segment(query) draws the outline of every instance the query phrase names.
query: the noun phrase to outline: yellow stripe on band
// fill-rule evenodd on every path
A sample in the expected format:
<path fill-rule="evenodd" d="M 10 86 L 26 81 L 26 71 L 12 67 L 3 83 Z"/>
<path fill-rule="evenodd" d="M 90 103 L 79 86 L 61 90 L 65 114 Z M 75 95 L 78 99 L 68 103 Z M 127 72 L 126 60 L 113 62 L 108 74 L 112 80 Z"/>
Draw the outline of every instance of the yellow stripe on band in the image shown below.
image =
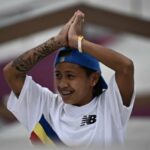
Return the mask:
<path fill-rule="evenodd" d="M 44 144 L 46 144 L 55 145 L 53 141 L 47 136 L 44 130 L 40 124 L 38 123 L 37 123 L 33 131 L 36 133 L 36 134 Z"/>

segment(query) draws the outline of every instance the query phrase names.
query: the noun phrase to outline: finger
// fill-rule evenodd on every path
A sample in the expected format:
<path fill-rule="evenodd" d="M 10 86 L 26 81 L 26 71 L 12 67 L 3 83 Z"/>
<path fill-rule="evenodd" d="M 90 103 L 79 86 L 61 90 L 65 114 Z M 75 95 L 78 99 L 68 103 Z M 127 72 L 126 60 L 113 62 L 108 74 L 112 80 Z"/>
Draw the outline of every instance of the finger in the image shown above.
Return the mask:
<path fill-rule="evenodd" d="M 83 23 L 84 21 L 84 15 L 85 17 L 84 13 L 79 10 L 77 10 L 74 15 L 75 15 L 74 22 L 74 24 L 77 24 L 77 22 L 81 22 L 81 19 Z"/>
<path fill-rule="evenodd" d="M 78 10 L 75 12 L 81 14 L 84 16 L 84 13 L 82 11 Z"/>
<path fill-rule="evenodd" d="M 83 30 L 84 22 L 84 18 L 82 18 L 80 22 L 79 27 L 80 29 L 79 30 L 80 34 L 83 34 Z"/>
<path fill-rule="evenodd" d="M 78 12 L 77 10 L 75 14 L 78 15 L 82 15 L 80 16 L 85 17 L 85 15 L 82 11 L 78 10 Z"/>
<path fill-rule="evenodd" d="M 74 14 L 68 22 L 68 24 L 74 23 L 73 22 L 76 16 L 76 11 Z"/>
<path fill-rule="evenodd" d="M 83 15 L 80 13 L 78 13 L 75 18 L 73 24 L 76 25 L 81 23 L 84 19 Z"/>

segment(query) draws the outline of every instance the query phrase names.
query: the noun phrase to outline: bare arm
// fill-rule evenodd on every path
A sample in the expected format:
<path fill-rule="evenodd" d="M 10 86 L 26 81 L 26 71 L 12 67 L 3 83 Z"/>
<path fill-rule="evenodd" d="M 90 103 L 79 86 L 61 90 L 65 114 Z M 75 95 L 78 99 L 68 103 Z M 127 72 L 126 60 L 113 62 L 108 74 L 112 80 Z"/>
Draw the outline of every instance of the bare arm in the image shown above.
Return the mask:
<path fill-rule="evenodd" d="M 4 73 L 5 78 L 7 82 L 10 87 L 14 92 L 18 97 L 20 93 L 24 83 L 25 77 L 28 71 L 36 64 L 42 59 L 56 50 L 62 46 L 60 42 L 58 42 L 56 38 L 51 38 L 51 39 L 40 45 L 26 52 L 17 58 L 13 61 L 6 65 L 3 71 Z"/>
<path fill-rule="evenodd" d="M 41 60 L 52 53 L 54 51 L 55 51 L 60 48 L 68 45 L 68 31 L 70 27 L 70 26 L 74 20 L 76 15 L 76 12 L 72 17 L 65 25 L 59 33 L 58 35 L 50 39 L 44 43 L 28 51 L 17 58 L 13 61 L 12 61 L 8 64 L 7 64 L 3 70 L 5 78 L 8 84 L 13 91 L 16 95 L 17 96 L 19 96 L 20 93 L 24 83 L 27 72 L 36 64 Z"/>
<path fill-rule="evenodd" d="M 84 51 L 90 54 L 95 57 L 99 60 L 104 64 L 115 71 L 115 75 L 116 81 L 118 86 L 123 100 L 123 104 L 127 106 L 129 106 L 133 92 L 134 84 L 134 68 L 133 63 L 130 59 L 115 51 L 101 46 L 90 42 L 86 40 L 83 40 L 82 46 Z"/>
<path fill-rule="evenodd" d="M 115 75 L 116 81 L 118 86 L 123 100 L 123 104 L 127 106 L 129 106 L 133 92 L 134 88 L 134 67 L 133 63 L 130 59 L 123 55 L 113 50 L 109 49 L 97 44 L 91 42 L 85 39 L 83 39 L 82 42 L 82 48 L 84 52 L 86 52 L 95 57 L 102 63 L 115 71 Z M 74 22 L 71 26 L 69 30 L 69 36 L 68 34 L 69 39 L 69 43 L 71 47 L 77 48 L 77 41 L 78 35 L 82 35 L 79 31 L 81 30 L 79 30 L 83 24 L 82 22 L 84 18 L 84 16 L 82 12 L 77 16 Z"/>

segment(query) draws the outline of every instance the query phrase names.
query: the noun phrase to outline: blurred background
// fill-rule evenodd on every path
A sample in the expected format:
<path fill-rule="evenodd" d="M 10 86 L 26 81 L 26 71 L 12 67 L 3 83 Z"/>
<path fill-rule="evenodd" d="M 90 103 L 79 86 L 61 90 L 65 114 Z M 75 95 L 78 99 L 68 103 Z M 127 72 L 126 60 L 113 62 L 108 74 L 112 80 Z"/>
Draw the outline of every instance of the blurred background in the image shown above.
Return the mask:
<path fill-rule="evenodd" d="M 2 72 L 3 67 L 11 60 L 26 51 L 40 44 L 58 33 L 65 22 L 72 16 L 75 11 L 79 9 L 85 13 L 85 23 L 84 34 L 87 39 L 115 50 L 125 55 L 133 60 L 135 67 L 135 77 L 136 99 L 131 118 L 128 125 L 125 146 L 134 149 L 149 149 L 150 147 L 150 71 L 150 1 L 148 0 L 75 0 L 18 0 L 13 0 L 9 1 L 4 0 L 0 0 L 0 142 L 1 148 L 6 148 L 9 144 L 14 146 L 19 143 L 21 144 L 30 145 L 28 138 L 29 136 L 26 130 L 6 108 L 6 105 L 10 90 L 5 81 Z M 54 92 L 53 79 L 53 61 L 55 56 L 55 52 L 53 55 L 49 56 L 40 62 L 29 74 L 33 76 L 33 79 L 42 85 L 47 87 Z M 111 75 L 112 75 L 113 71 L 102 65 L 103 75 L 107 82 L 108 82 Z"/>

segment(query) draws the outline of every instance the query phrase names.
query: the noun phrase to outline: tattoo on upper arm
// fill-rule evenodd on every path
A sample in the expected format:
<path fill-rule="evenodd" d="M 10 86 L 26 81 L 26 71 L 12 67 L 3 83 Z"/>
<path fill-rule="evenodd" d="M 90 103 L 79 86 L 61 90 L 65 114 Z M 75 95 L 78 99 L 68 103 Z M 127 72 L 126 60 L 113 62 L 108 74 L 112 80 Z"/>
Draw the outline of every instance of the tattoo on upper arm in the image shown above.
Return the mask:
<path fill-rule="evenodd" d="M 51 37 L 49 45 L 48 43 L 47 45 L 47 42 L 46 42 L 35 48 L 34 48 L 31 50 L 27 52 L 26 52 L 16 59 L 14 60 L 12 66 L 16 68 L 19 71 L 25 73 L 30 70 L 33 66 L 43 58 L 45 57 L 60 47 L 61 47 L 61 44 L 60 43 L 56 43 L 53 37 L 52 39 Z"/>

